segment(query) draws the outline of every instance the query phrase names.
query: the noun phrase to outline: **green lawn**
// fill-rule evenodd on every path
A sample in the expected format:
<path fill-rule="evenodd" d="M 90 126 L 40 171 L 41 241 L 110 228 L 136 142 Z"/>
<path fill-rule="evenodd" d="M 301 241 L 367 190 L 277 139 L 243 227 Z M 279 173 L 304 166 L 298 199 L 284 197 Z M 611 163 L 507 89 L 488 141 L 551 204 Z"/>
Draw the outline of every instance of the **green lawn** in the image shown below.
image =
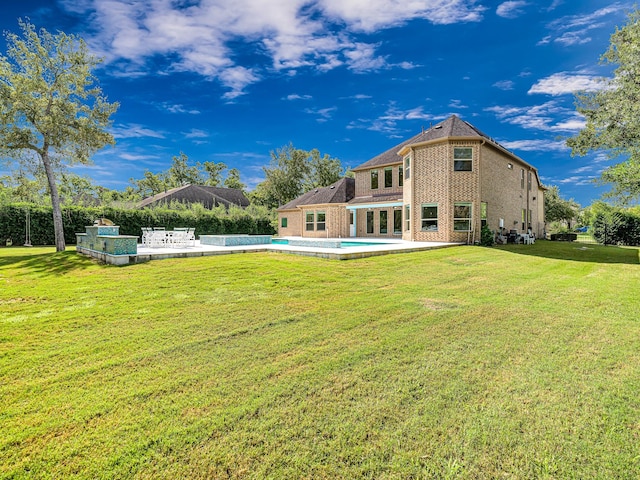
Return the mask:
<path fill-rule="evenodd" d="M 72 251 L 57 254 L 50 248 L 0 248 L 0 478 L 329 478 L 407 479 L 412 478 L 518 479 L 563 478 L 637 479 L 640 475 L 640 270 L 638 249 L 539 241 L 534 245 L 511 245 L 498 248 L 462 247 L 341 262 L 272 253 L 262 253 L 158 261 L 125 267 L 100 266 Z"/>

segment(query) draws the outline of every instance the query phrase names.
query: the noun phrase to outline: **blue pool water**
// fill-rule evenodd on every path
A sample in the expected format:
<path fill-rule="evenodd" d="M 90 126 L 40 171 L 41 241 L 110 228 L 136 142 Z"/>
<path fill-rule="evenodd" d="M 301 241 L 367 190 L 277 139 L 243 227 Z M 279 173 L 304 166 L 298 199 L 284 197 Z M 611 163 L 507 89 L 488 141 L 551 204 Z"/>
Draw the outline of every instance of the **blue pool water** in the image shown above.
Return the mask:
<path fill-rule="evenodd" d="M 356 241 L 345 241 L 340 242 L 341 247 L 351 247 L 366 246 L 383 245 L 389 243 L 383 242 L 378 242 Z M 286 245 L 290 242 L 286 239 L 281 239 L 274 238 L 271 240 L 271 244 Z"/>

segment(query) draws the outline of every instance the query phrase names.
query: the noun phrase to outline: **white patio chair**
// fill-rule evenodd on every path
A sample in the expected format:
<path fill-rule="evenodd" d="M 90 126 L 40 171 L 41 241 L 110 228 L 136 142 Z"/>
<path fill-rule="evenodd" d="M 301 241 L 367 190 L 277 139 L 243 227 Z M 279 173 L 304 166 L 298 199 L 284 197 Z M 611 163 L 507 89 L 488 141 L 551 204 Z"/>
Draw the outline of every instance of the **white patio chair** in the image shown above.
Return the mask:
<path fill-rule="evenodd" d="M 167 246 L 167 233 L 163 230 L 158 231 L 154 230 L 151 234 L 150 246 L 155 248 Z"/>
<path fill-rule="evenodd" d="M 148 247 L 150 244 L 151 239 L 152 231 L 149 227 L 141 227 L 142 232 L 141 243 L 143 245 Z"/>
<path fill-rule="evenodd" d="M 195 228 L 190 228 L 187 230 L 186 239 L 186 245 L 191 246 L 195 246 L 195 242 L 196 238 L 195 237 Z"/>

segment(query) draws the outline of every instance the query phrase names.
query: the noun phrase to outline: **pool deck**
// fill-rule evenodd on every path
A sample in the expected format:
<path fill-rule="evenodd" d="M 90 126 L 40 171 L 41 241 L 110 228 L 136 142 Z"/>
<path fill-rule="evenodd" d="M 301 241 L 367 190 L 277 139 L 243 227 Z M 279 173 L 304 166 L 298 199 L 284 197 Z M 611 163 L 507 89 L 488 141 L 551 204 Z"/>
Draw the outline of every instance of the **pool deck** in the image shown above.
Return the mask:
<path fill-rule="evenodd" d="M 285 244 L 273 244 L 234 246 L 223 246 L 203 245 L 197 240 L 193 246 L 174 248 L 152 248 L 138 245 L 136 255 L 120 255 L 115 259 L 99 258 L 107 263 L 122 265 L 174 258 L 185 258 L 242 253 L 265 252 L 273 252 L 284 253 L 338 260 L 348 260 L 382 255 L 420 251 L 460 245 L 459 243 L 430 242 L 414 242 L 392 239 L 350 238 L 341 240 L 352 241 L 359 241 L 379 244 L 337 248 L 314 247 L 304 246 L 293 246 Z M 283 237 L 285 239 L 302 237 Z M 339 239 L 327 239 L 335 241 Z"/>

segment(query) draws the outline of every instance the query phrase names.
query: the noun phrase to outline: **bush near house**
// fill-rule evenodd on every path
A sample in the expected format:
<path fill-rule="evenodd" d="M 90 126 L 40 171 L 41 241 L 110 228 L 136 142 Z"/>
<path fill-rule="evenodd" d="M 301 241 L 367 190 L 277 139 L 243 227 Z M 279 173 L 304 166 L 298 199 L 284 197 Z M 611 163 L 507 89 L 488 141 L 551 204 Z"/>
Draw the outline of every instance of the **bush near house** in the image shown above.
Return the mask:
<path fill-rule="evenodd" d="M 108 218 L 120 227 L 120 234 L 141 236 L 141 227 L 163 226 L 168 229 L 179 227 L 192 227 L 196 229 L 196 235 L 245 233 L 252 234 L 275 234 L 272 219 L 266 210 L 242 210 L 233 208 L 208 210 L 204 209 L 177 210 L 166 208 L 147 209 L 141 210 L 121 209 L 110 207 L 82 207 L 71 206 L 62 208 L 66 244 L 76 244 L 76 233 L 84 232 L 86 226 L 92 225 L 97 218 Z M 55 242 L 51 207 L 20 203 L 0 207 L 0 243 L 4 246 L 9 238 L 13 245 L 23 245 L 25 241 L 27 211 L 30 216 L 31 245 L 51 245 Z"/>

